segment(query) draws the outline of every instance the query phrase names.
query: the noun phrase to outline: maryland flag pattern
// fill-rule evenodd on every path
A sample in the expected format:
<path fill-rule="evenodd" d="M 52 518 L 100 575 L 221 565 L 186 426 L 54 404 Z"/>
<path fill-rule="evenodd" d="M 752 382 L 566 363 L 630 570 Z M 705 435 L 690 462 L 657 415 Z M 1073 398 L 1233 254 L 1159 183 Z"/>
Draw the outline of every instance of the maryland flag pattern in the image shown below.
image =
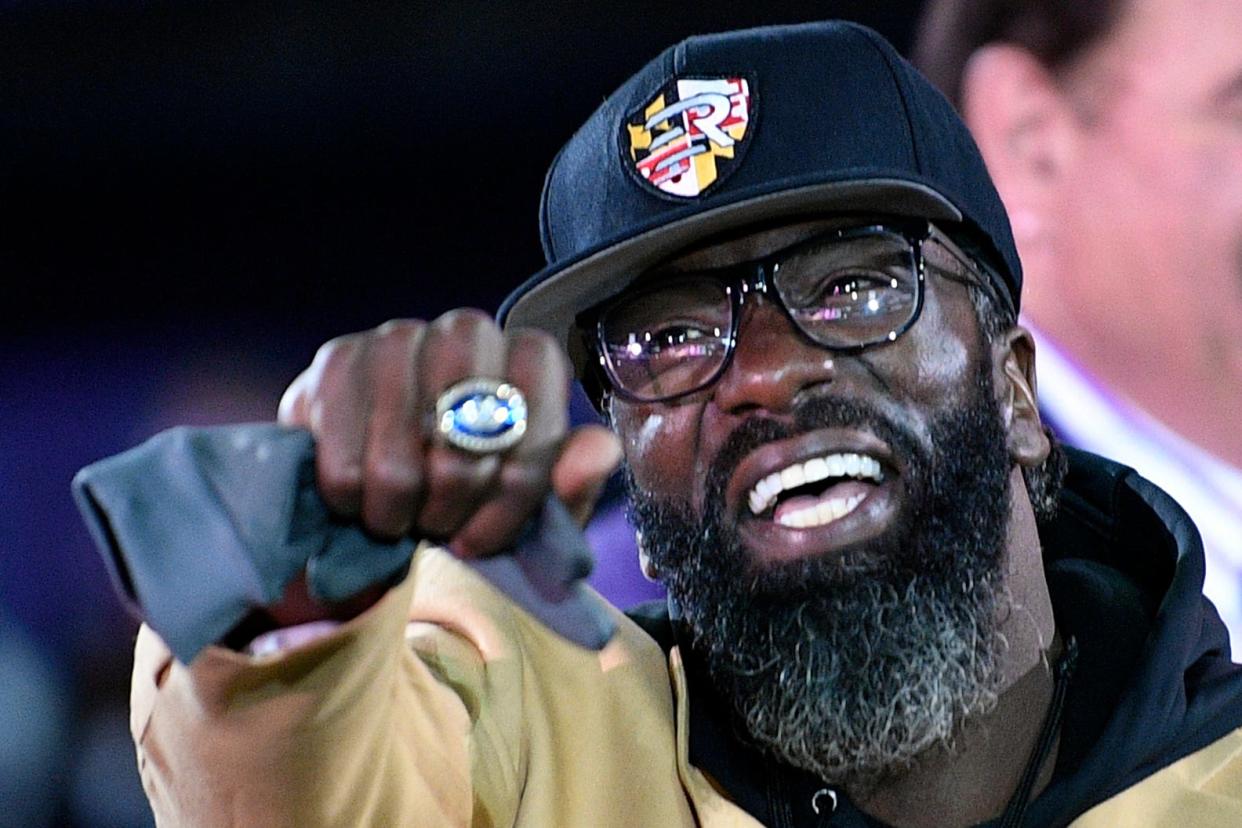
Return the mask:
<path fill-rule="evenodd" d="M 663 193 L 688 198 L 699 196 L 734 167 L 739 159 L 737 152 L 746 136 L 751 118 L 751 96 L 748 81 L 742 78 L 706 79 L 675 79 L 641 111 L 633 113 L 627 120 L 623 145 L 629 148 L 629 159 L 640 178 Z"/>

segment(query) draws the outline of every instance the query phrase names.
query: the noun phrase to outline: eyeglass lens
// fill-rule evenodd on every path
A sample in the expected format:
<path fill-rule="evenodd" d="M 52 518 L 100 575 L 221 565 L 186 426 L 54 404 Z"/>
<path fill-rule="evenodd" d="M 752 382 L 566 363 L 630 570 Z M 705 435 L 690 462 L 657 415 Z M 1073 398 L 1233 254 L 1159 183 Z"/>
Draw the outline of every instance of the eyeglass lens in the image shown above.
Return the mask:
<path fill-rule="evenodd" d="M 918 284 L 917 259 L 912 241 L 898 232 L 874 228 L 813 240 L 775 258 L 768 278 L 796 325 L 815 342 L 833 349 L 851 349 L 891 339 L 908 325 L 917 309 Z M 610 307 L 600 319 L 599 331 L 606 369 L 614 385 L 634 398 L 653 401 L 691 392 L 711 383 L 727 361 L 733 345 L 734 316 L 740 305 L 732 295 L 740 285 L 715 275 L 677 277 L 633 293 Z M 740 266 L 755 271 L 757 264 Z"/>

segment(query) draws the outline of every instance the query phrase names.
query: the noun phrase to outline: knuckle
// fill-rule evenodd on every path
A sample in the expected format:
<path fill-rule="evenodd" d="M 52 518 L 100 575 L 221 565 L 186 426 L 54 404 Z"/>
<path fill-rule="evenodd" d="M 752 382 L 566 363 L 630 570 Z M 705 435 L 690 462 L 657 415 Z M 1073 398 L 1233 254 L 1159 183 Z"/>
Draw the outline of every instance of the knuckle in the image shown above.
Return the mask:
<path fill-rule="evenodd" d="M 491 477 L 496 462 L 494 458 L 482 458 L 478 460 L 471 460 L 457 456 L 455 451 L 446 449 L 432 451 L 428 465 L 428 484 L 438 490 L 453 492 L 466 492 L 481 488 Z"/>
<path fill-rule="evenodd" d="M 508 495 L 525 499 L 541 495 L 550 485 L 550 474 L 545 465 L 532 462 L 508 462 L 501 468 L 498 489 Z"/>
<path fill-rule="evenodd" d="M 353 499 L 362 489 L 362 475 L 361 470 L 357 465 L 346 463 L 329 463 L 321 463 L 318 479 L 321 492 L 324 496 L 339 500 L 344 499 Z"/>
<path fill-rule="evenodd" d="M 309 366 L 298 375 L 286 390 L 279 404 L 280 419 L 310 416 L 311 412 L 300 409 L 314 406 L 346 366 L 352 362 L 361 342 L 360 334 L 348 334 L 328 341 L 318 348 Z"/>
<path fill-rule="evenodd" d="M 343 357 L 353 353 L 361 344 L 363 337 L 362 333 L 352 333 L 333 338 L 320 346 L 317 350 L 312 364 L 323 366 L 335 362 L 339 362 Z"/>
<path fill-rule="evenodd" d="M 368 530 L 381 537 L 397 538 L 406 533 L 412 527 L 412 515 L 399 504 L 390 501 L 369 497 L 363 504 L 362 516 L 364 525 Z"/>
<path fill-rule="evenodd" d="M 572 373 L 572 366 L 563 345 L 551 333 L 538 329 L 528 327 L 506 331 L 506 337 L 510 364 L 514 369 L 525 372 L 540 371 L 551 371 L 553 376 L 567 380 Z"/>
<path fill-rule="evenodd" d="M 381 457 L 369 461 L 366 471 L 367 488 L 374 488 L 386 497 L 413 498 L 422 487 L 422 475 L 416 466 L 391 457 Z"/>
<path fill-rule="evenodd" d="M 394 339 L 407 340 L 419 336 L 425 329 L 427 324 L 424 320 L 399 318 L 389 320 L 378 326 L 375 330 L 376 337 L 380 339 Z"/>
<path fill-rule="evenodd" d="M 483 311 L 475 308 L 455 308 L 443 314 L 432 323 L 432 328 L 438 333 L 448 336 L 459 336 L 469 331 L 473 331 L 483 328 L 497 326 L 490 315 Z"/>
<path fill-rule="evenodd" d="M 467 490 L 478 488 L 481 484 L 480 476 L 469 464 L 461 463 L 447 463 L 441 465 L 436 476 L 436 482 L 440 487 L 452 490 Z"/>
<path fill-rule="evenodd" d="M 541 329 L 528 327 L 521 327 L 507 330 L 505 336 L 511 349 L 529 349 L 539 352 L 545 351 L 558 353 L 561 349 L 558 340 L 550 333 Z"/>
<path fill-rule="evenodd" d="M 353 362 L 363 346 L 362 338 L 356 334 L 349 337 L 343 337 L 325 344 L 316 356 L 316 362 L 320 363 L 325 374 L 332 373 Z"/>
<path fill-rule="evenodd" d="M 538 358 L 552 361 L 568 370 L 569 364 L 568 356 L 561 342 L 551 333 L 540 329 L 530 328 L 519 328 L 505 332 L 511 350 L 516 352 L 529 351 Z"/>

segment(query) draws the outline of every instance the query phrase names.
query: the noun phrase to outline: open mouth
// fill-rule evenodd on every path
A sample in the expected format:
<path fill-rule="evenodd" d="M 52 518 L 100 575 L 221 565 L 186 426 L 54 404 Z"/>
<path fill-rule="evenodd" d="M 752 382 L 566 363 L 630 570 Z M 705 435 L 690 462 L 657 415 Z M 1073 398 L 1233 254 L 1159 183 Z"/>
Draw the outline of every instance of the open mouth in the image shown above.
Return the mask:
<path fill-rule="evenodd" d="M 770 520 L 782 526 L 793 528 L 810 528 L 826 526 L 852 513 L 872 491 L 886 479 L 880 460 L 865 453 L 847 452 L 831 452 L 790 464 L 761 478 L 748 492 L 747 499 L 751 514 L 756 518 Z"/>
<path fill-rule="evenodd" d="M 828 427 L 761 444 L 738 461 L 724 493 L 727 510 L 734 518 L 740 539 L 757 566 L 854 552 L 861 554 L 894 527 L 904 502 L 903 464 L 886 442 L 866 429 Z"/>

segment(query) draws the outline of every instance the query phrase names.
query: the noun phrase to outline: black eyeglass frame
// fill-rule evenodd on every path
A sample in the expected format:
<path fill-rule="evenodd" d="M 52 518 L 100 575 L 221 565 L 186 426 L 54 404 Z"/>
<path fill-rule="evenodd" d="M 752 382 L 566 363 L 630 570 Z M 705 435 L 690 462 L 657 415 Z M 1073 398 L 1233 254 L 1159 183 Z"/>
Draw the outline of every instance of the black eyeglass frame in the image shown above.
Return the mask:
<path fill-rule="evenodd" d="M 578 315 L 580 330 L 594 332 L 589 341 L 595 357 L 590 363 L 599 387 L 627 400 L 640 403 L 667 402 L 695 394 L 713 385 L 728 368 L 735 353 L 747 294 L 756 292 L 766 296 L 786 317 L 802 337 L 812 344 L 833 353 L 856 354 L 879 345 L 896 341 L 919 320 L 924 304 L 927 263 L 924 246 L 928 241 L 935 241 L 965 268 L 966 273 L 958 274 L 932 263 L 932 268 L 950 280 L 982 289 L 1010 315 L 1014 315 L 1013 303 L 1007 294 L 997 289 L 989 268 L 967 253 L 932 222 L 900 223 L 886 221 L 831 229 L 760 258 L 715 269 L 700 270 L 676 279 L 715 279 L 726 287 L 732 307 L 725 354 L 719 366 L 705 379 L 690 389 L 667 395 L 645 396 L 634 394 L 615 381 L 604 336 L 604 323 L 611 309 L 634 295 L 626 291 Z M 781 261 L 827 241 L 839 241 L 881 232 L 901 235 L 910 244 L 915 270 L 914 307 L 907 321 L 882 336 L 860 343 L 841 345 L 822 343 L 806 331 L 793 315 L 773 283 L 773 279 Z M 652 290 L 667 287 L 665 282 Z"/>

